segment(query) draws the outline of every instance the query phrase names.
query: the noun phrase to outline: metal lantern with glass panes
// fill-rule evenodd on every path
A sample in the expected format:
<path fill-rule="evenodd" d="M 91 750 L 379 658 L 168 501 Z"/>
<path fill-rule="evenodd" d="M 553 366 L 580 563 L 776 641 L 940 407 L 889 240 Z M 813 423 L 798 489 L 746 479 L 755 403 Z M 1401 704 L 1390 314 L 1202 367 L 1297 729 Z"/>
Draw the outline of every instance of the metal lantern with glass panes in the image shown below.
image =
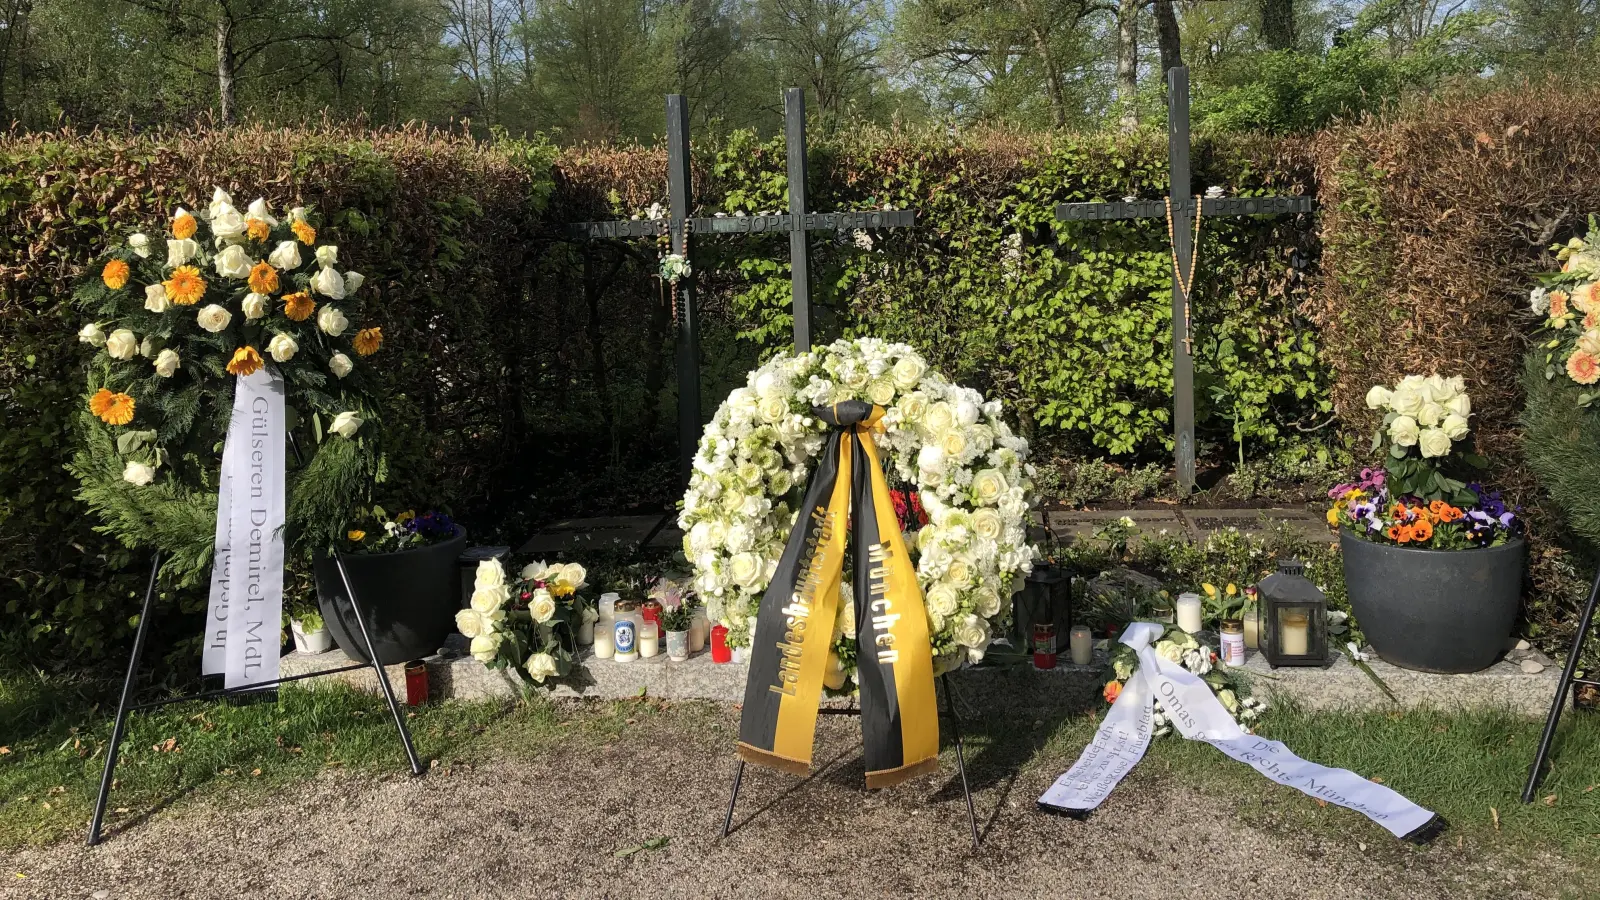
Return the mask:
<path fill-rule="evenodd" d="M 1304 575 L 1304 563 L 1295 559 L 1280 560 L 1276 572 L 1263 579 L 1258 585 L 1260 620 L 1259 642 L 1261 651 L 1271 666 L 1325 666 L 1329 663 L 1326 596 Z"/>

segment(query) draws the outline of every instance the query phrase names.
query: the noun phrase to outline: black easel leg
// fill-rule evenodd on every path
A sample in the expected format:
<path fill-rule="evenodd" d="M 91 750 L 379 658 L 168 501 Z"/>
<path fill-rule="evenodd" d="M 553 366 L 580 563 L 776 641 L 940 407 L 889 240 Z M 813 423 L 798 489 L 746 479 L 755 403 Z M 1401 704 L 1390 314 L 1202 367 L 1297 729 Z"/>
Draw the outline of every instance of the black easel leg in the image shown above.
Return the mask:
<path fill-rule="evenodd" d="M 386 672 L 377 655 L 365 619 L 345 568 L 342 555 L 335 555 L 335 562 L 357 623 L 370 661 L 374 668 L 381 688 L 394 719 L 410 764 L 413 775 L 420 776 L 424 772 Z"/>
<path fill-rule="evenodd" d="M 742 781 L 742 777 L 745 767 L 745 761 L 741 758 L 737 764 L 732 790 L 721 836 L 725 838 L 729 835 L 736 804 Z"/>
<path fill-rule="evenodd" d="M 1593 621 L 1600 593 L 1600 571 L 1596 577 L 1577 631 L 1542 734 L 1530 774 L 1522 796 L 1522 803 L 1531 803 L 1538 788 L 1553 739 L 1570 690 L 1575 679 L 1575 673 L 1585 641 Z"/>
<path fill-rule="evenodd" d="M 92 847 L 100 843 L 103 818 L 113 780 L 133 689 L 147 634 L 162 554 L 157 550 L 153 555 L 151 572 L 120 699 L 103 774 L 86 843 Z"/>
<path fill-rule="evenodd" d="M 964 746 L 960 730 L 960 722 L 956 709 L 955 699 L 947 674 L 941 675 L 948 711 L 952 725 L 953 739 L 957 750 L 958 770 L 960 775 L 968 814 L 974 852 L 980 849 L 980 837 L 972 798 L 966 774 L 964 758 Z"/>

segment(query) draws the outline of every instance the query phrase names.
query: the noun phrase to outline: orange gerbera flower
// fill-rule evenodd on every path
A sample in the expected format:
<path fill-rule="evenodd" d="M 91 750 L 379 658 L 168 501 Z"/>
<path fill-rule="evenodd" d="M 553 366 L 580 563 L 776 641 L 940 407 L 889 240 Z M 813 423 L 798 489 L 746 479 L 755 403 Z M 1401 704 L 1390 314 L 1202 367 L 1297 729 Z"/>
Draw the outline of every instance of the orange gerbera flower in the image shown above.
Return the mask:
<path fill-rule="evenodd" d="M 226 368 L 229 373 L 238 376 L 247 376 L 261 369 L 263 365 L 263 359 L 257 350 L 251 346 L 245 346 L 237 349 Z"/>
<path fill-rule="evenodd" d="M 1600 381 L 1600 360 L 1594 355 L 1578 349 L 1568 358 L 1565 368 L 1570 378 L 1578 384 L 1589 385 Z"/>
<path fill-rule="evenodd" d="M 206 283 L 195 266 L 178 266 L 164 283 L 169 301 L 174 304 L 185 306 L 194 304 L 204 295 Z"/>
<path fill-rule="evenodd" d="M 291 225 L 291 229 L 297 238 L 304 244 L 309 246 L 315 242 L 317 234 L 316 229 L 309 224 L 303 221 L 296 221 Z"/>
<path fill-rule="evenodd" d="M 109 289 L 116 290 L 123 288 L 126 284 L 130 275 L 130 267 L 124 260 L 114 258 L 107 261 L 102 272 L 102 280 Z"/>
<path fill-rule="evenodd" d="M 180 240 L 190 238 L 196 233 L 197 225 L 195 217 L 186 211 L 172 219 L 171 229 L 174 236 Z"/>
<path fill-rule="evenodd" d="M 1549 318 L 1560 318 L 1569 315 L 1568 304 L 1568 296 L 1565 292 L 1559 291 L 1554 291 L 1549 293 L 1548 298 L 1550 303 L 1549 308 Z"/>
<path fill-rule="evenodd" d="M 117 426 L 128 424 L 132 420 L 136 404 L 133 398 L 125 393 L 111 391 L 102 387 L 89 400 L 90 411 L 107 424 Z"/>
<path fill-rule="evenodd" d="M 270 235 L 270 227 L 265 221 L 255 218 L 250 218 L 246 220 L 246 232 L 251 239 L 260 242 L 265 242 Z"/>
<path fill-rule="evenodd" d="M 381 328 L 373 327 L 361 330 L 352 341 L 353 347 L 360 356 L 369 356 L 377 352 L 381 346 L 382 342 Z"/>
<path fill-rule="evenodd" d="M 1416 523 L 1412 528 L 1412 540 L 1416 542 L 1427 542 L 1433 535 L 1433 524 L 1425 519 Z"/>
<path fill-rule="evenodd" d="M 1103 692 L 1103 696 L 1107 703 L 1115 703 L 1123 689 L 1122 682 L 1113 680 L 1105 685 Z"/>
<path fill-rule="evenodd" d="M 261 294 L 273 294 L 279 289 L 279 279 L 278 274 L 271 264 L 265 261 L 260 261 L 253 266 L 248 277 L 248 283 L 251 291 Z"/>
<path fill-rule="evenodd" d="M 287 317 L 295 321 L 303 321 L 309 318 L 314 312 L 316 304 L 307 291 L 301 291 L 284 297 L 284 312 Z"/>

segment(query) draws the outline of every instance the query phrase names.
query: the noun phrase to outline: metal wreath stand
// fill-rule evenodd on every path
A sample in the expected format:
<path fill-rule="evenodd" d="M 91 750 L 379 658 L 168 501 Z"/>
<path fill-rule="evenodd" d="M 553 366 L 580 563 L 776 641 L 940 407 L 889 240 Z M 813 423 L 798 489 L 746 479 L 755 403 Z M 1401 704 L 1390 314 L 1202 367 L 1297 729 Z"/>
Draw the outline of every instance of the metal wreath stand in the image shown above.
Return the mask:
<path fill-rule="evenodd" d="M 1542 733 L 1530 773 L 1521 798 L 1524 804 L 1532 802 L 1539 786 L 1569 691 L 1576 685 L 1600 687 L 1600 678 L 1576 676 L 1577 665 L 1586 640 L 1594 623 L 1597 604 L 1600 599 L 1600 571 L 1596 576 L 1577 630 Z"/>
<path fill-rule="evenodd" d="M 343 554 L 335 552 L 334 559 L 369 661 L 321 671 L 283 677 L 236 687 L 212 690 L 137 704 L 130 704 L 148 630 L 161 562 L 161 553 L 158 549 L 153 555 L 151 571 L 127 671 L 121 693 L 107 757 L 86 842 L 89 847 L 102 842 L 102 825 L 128 715 L 134 712 L 178 703 L 227 697 L 297 681 L 370 667 L 374 669 L 408 759 L 412 776 L 421 776 L 426 772 L 420 761 L 385 669 L 378 659 L 368 625 L 345 567 Z M 301 454 L 291 435 L 289 443 L 298 461 Z"/>

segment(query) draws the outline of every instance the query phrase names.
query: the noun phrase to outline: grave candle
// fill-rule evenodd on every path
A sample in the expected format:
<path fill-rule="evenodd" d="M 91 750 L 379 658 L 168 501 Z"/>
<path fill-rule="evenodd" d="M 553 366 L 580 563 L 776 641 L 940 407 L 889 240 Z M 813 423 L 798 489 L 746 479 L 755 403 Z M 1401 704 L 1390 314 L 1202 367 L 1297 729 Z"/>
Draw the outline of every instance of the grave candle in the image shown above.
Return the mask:
<path fill-rule="evenodd" d="M 639 658 L 637 640 L 640 622 L 636 606 L 633 602 L 624 600 L 617 603 L 615 609 L 617 617 L 614 632 L 615 650 L 614 659 L 619 662 L 630 661 Z"/>
<path fill-rule="evenodd" d="M 726 642 L 726 638 L 729 629 L 719 623 L 711 628 L 710 634 L 711 640 L 711 654 L 713 663 L 731 663 L 732 656 L 731 651 Z"/>
<path fill-rule="evenodd" d="M 593 635 L 594 641 L 594 656 L 599 659 L 609 659 L 613 658 L 615 651 L 614 637 L 615 623 L 614 619 L 606 619 L 602 618 L 595 626 Z"/>
<path fill-rule="evenodd" d="M 581 615 L 581 621 L 577 631 L 576 641 L 580 645 L 588 645 L 595 642 L 595 634 L 596 614 L 592 611 L 585 608 Z"/>
<path fill-rule="evenodd" d="M 1175 606 L 1177 625 L 1184 631 L 1191 634 L 1197 633 L 1202 630 L 1203 626 L 1200 595 L 1190 592 L 1179 594 Z"/>
<path fill-rule="evenodd" d="M 1242 666 L 1245 661 L 1245 650 L 1244 631 L 1242 623 L 1237 620 L 1226 620 L 1221 623 L 1220 637 L 1221 651 L 1220 655 L 1224 664 L 1230 666 Z"/>
<path fill-rule="evenodd" d="M 615 616 L 615 604 L 620 598 L 620 594 L 613 592 L 602 593 L 599 599 L 598 605 L 600 616 L 602 620 L 612 620 Z"/>
<path fill-rule="evenodd" d="M 1289 656 L 1308 654 L 1309 636 L 1309 617 L 1305 612 L 1295 611 L 1282 611 L 1279 620 L 1279 634 L 1281 638 L 1281 654 Z"/>
<path fill-rule="evenodd" d="M 1069 643 L 1070 653 L 1073 664 L 1083 666 L 1092 663 L 1093 647 L 1093 638 L 1091 630 L 1086 626 L 1078 625 L 1071 628 L 1069 635 Z"/>
<path fill-rule="evenodd" d="M 661 647 L 659 626 L 655 622 L 646 620 L 640 627 L 638 634 L 638 642 L 639 654 L 641 658 L 649 658 L 659 655 Z"/>
<path fill-rule="evenodd" d="M 1259 607 L 1252 606 L 1245 609 L 1242 615 L 1242 627 L 1245 646 L 1250 649 L 1259 649 L 1259 628 L 1260 616 Z"/>
<path fill-rule="evenodd" d="M 691 622 L 689 637 L 689 648 L 691 653 L 698 653 L 704 650 L 709 637 L 710 625 L 703 607 L 696 607 L 693 612 Z"/>

